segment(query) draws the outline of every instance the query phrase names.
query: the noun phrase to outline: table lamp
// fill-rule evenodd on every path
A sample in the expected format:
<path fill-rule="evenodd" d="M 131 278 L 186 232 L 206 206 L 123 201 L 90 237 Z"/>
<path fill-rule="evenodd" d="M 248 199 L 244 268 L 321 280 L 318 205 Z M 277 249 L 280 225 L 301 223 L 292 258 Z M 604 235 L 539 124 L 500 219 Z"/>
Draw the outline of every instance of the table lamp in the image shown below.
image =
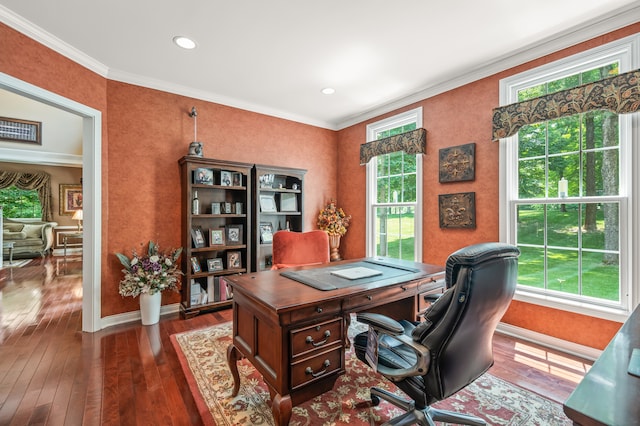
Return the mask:
<path fill-rule="evenodd" d="M 83 210 L 81 209 L 75 211 L 72 217 L 72 220 L 77 220 L 78 222 L 78 231 L 81 231 L 82 227 L 83 214 Z"/>

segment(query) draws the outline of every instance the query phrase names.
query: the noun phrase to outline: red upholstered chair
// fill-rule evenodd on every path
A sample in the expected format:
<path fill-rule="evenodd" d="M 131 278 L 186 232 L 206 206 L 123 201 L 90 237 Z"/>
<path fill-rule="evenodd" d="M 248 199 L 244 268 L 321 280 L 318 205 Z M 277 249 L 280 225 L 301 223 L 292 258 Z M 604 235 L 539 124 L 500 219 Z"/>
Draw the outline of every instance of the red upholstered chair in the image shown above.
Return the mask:
<path fill-rule="evenodd" d="M 273 235 L 272 248 L 273 248 L 272 259 L 273 264 L 272 269 L 280 269 L 295 266 L 329 263 L 330 259 L 328 234 L 320 229 L 306 232 L 278 231 Z"/>

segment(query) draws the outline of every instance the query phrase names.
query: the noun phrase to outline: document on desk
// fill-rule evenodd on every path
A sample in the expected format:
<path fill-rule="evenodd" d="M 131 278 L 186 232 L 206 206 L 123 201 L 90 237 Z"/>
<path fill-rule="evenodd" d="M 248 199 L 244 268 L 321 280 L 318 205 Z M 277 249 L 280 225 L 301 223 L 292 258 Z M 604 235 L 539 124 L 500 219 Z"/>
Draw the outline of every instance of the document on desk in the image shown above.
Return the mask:
<path fill-rule="evenodd" d="M 364 267 L 352 267 L 333 271 L 329 272 L 333 275 L 351 280 L 373 277 L 374 276 L 383 275 L 382 271 Z"/>

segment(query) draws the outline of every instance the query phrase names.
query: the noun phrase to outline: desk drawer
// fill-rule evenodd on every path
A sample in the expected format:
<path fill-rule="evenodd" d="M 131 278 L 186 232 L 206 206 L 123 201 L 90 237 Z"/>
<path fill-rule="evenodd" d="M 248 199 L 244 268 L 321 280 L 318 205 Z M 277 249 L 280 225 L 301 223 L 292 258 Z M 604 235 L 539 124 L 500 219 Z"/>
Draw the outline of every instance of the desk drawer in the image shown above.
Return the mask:
<path fill-rule="evenodd" d="M 326 317 L 327 315 L 339 312 L 341 308 L 340 301 L 330 301 L 316 304 L 316 305 L 305 307 L 291 312 L 291 322 L 294 323 L 302 321 L 310 321 L 316 318 Z"/>
<path fill-rule="evenodd" d="M 355 310 L 355 309 L 369 305 L 380 305 L 390 301 L 400 299 L 414 295 L 417 289 L 418 282 L 413 282 L 411 283 L 398 285 L 393 287 L 381 290 L 375 290 L 349 298 L 345 300 L 344 309 L 346 311 Z"/>
<path fill-rule="evenodd" d="M 292 357 L 297 357 L 310 351 L 317 350 L 328 346 L 333 343 L 341 340 L 342 332 L 342 326 L 344 322 L 343 318 L 339 317 L 328 321 L 303 328 L 291 331 L 291 351 Z"/>
<path fill-rule="evenodd" d="M 297 387 L 313 381 L 318 380 L 344 368 L 342 365 L 343 359 L 343 347 L 341 346 L 334 349 L 300 361 L 291 365 L 291 386 L 294 390 Z"/>

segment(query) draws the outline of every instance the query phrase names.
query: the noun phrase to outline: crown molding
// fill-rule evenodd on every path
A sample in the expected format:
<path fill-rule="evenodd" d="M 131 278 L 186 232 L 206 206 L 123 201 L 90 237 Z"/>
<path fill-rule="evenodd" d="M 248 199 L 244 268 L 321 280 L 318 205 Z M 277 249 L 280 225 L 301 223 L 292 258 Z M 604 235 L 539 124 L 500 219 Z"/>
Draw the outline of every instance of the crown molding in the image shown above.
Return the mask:
<path fill-rule="evenodd" d="M 77 167 L 81 168 L 83 165 L 83 156 L 79 155 L 68 154 L 45 151 L 33 150 L 23 150 L 7 148 L 0 148 L 0 156 L 3 162 L 24 163 L 58 166 Z"/>
<path fill-rule="evenodd" d="M 108 67 L 79 50 L 39 27 L 21 17 L 0 4 L 0 21 L 8 26 L 51 49 L 73 61 L 104 77 L 107 76 Z"/>

